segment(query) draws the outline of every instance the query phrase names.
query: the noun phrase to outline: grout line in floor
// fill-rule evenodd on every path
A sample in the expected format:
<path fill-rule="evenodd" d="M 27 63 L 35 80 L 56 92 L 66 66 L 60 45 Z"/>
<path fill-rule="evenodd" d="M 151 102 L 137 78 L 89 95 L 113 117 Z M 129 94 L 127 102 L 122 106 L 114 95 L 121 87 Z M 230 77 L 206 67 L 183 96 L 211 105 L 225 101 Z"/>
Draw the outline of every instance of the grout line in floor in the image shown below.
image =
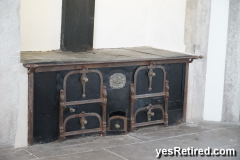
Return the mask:
<path fill-rule="evenodd" d="M 137 144 L 150 142 L 155 141 L 161 140 L 174 138 L 179 137 L 191 135 L 196 135 L 196 133 L 190 133 L 188 134 L 184 134 L 177 136 L 166 137 L 164 138 L 156 139 L 144 141 L 131 143 L 127 144 L 119 145 L 111 147 L 105 147 L 106 149 L 111 148 L 120 147 L 124 146 Z"/>
<path fill-rule="evenodd" d="M 143 140 L 140 139 L 133 136 L 130 136 L 128 133 L 127 135 L 128 137 L 136 139 L 142 142 Z"/>
<path fill-rule="evenodd" d="M 31 155 L 38 159 L 40 159 L 40 158 L 28 151 L 24 149 L 22 149 Z"/>
<path fill-rule="evenodd" d="M 174 130 L 175 131 L 180 130 L 182 129 L 173 128 L 171 129 L 164 130 L 158 131 L 156 131 L 143 133 L 140 134 L 145 135 L 155 133 L 162 132 L 173 131 Z"/>
<path fill-rule="evenodd" d="M 108 150 L 104 148 L 101 148 L 104 150 L 112 154 L 121 158 L 125 160 L 129 160 L 115 153 Z"/>
<path fill-rule="evenodd" d="M 135 133 L 137 134 L 141 134 L 145 135 L 150 133 L 151 135 L 151 133 L 162 132 L 174 130 L 180 130 L 180 129 L 173 127 L 170 128 L 171 127 L 166 128 L 165 130 L 161 130 L 149 132 L 143 133 Z M 134 132 L 133 131 L 133 133 L 134 133 Z"/>

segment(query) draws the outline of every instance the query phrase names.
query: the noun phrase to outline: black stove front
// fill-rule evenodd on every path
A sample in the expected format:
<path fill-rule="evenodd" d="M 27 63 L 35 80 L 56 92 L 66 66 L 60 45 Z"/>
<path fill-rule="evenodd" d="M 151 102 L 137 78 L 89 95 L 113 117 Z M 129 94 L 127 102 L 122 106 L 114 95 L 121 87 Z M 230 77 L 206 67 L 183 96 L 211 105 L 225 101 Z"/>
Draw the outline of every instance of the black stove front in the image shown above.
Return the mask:
<path fill-rule="evenodd" d="M 33 135 L 35 143 L 43 143 L 50 142 L 67 138 L 97 134 L 109 135 L 110 134 L 124 134 L 134 130 L 135 128 L 147 125 L 153 125 L 157 122 L 165 124 L 173 125 L 182 122 L 183 116 L 183 108 L 185 81 L 186 63 L 178 63 L 174 64 L 167 64 L 155 65 L 163 68 L 147 66 L 139 66 L 112 68 L 103 68 L 89 69 L 85 68 L 78 70 L 34 73 L 34 131 Z M 135 74 L 139 67 L 143 68 Z M 132 86 L 136 86 L 135 94 Z M 165 111 L 167 104 L 167 111 Z"/>

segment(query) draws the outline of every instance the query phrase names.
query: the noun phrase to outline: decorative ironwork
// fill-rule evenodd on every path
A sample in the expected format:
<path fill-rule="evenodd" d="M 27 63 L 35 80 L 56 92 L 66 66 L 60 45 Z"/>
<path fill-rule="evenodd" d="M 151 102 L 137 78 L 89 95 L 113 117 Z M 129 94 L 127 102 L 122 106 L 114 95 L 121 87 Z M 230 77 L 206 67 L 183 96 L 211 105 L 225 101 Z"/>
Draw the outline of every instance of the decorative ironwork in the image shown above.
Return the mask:
<path fill-rule="evenodd" d="M 149 89 L 147 90 L 152 91 L 152 79 L 155 75 L 156 77 L 156 73 L 153 72 L 153 68 L 154 68 L 152 64 L 148 67 L 149 69 L 148 75 L 149 79 Z"/>
<path fill-rule="evenodd" d="M 83 93 L 82 94 L 82 98 L 86 98 L 85 89 L 86 87 L 86 83 L 89 81 L 86 75 L 86 73 L 82 73 L 81 79 L 80 79 L 82 83 Z M 86 70 L 85 67 L 84 70 Z"/>
<path fill-rule="evenodd" d="M 134 131 L 136 127 L 144 126 L 148 125 L 164 123 L 166 127 L 167 125 L 168 127 L 168 108 L 169 88 L 169 83 L 166 79 L 166 72 L 164 67 L 160 65 L 156 65 L 152 64 L 149 66 L 145 66 L 139 67 L 136 71 L 134 75 L 134 84 L 131 84 L 131 104 L 130 109 L 131 123 L 130 131 Z M 137 81 L 137 76 L 139 71 L 143 69 L 149 69 L 148 75 L 149 79 L 149 89 L 147 90 L 151 91 L 152 89 L 152 78 L 157 75 L 153 72 L 153 69 L 161 69 L 163 72 L 164 77 L 162 78 L 164 79 L 163 86 L 163 92 L 158 93 L 154 93 L 146 94 L 136 95 Z M 161 97 L 159 96 L 164 96 L 165 102 L 165 109 L 163 109 L 163 107 L 159 105 L 154 105 L 154 106 L 150 104 L 147 107 L 143 107 L 135 111 L 134 110 L 134 103 L 138 100 L 136 99 L 155 97 Z M 145 110 L 147 111 L 148 121 L 149 122 L 137 123 L 136 122 L 136 117 L 139 112 Z M 152 121 L 152 117 L 155 116 L 155 113 L 151 111 L 154 109 L 161 109 L 163 119 L 161 120 Z"/>
<path fill-rule="evenodd" d="M 83 67 L 83 70 L 72 71 L 66 74 L 64 78 L 63 87 L 63 88 L 60 92 L 60 96 L 59 117 L 59 141 L 63 141 L 64 140 L 66 136 L 81 134 L 96 132 L 102 132 L 103 135 L 107 134 L 106 133 L 106 113 L 107 97 L 107 93 L 106 88 L 103 84 L 103 78 L 101 72 L 97 70 L 89 70 L 85 67 Z M 66 99 L 66 83 L 69 76 L 73 74 L 82 74 L 81 79 L 81 80 L 83 87 L 83 92 L 82 97 L 84 98 L 86 97 L 85 92 L 85 85 L 88 81 L 88 79 L 86 75 L 88 73 L 96 73 L 99 75 L 100 79 L 100 98 L 98 99 L 85 100 L 79 101 L 75 101 L 67 102 Z M 99 103 L 99 101 L 102 105 L 102 118 L 99 114 L 95 113 L 88 113 L 82 112 L 79 114 L 68 116 L 64 121 L 63 117 L 63 113 L 65 109 L 69 106 L 86 104 L 95 103 Z M 66 125 L 69 120 L 73 118 L 77 118 L 78 117 L 80 118 L 81 130 L 77 131 L 66 132 Z M 89 116 L 94 116 L 98 118 L 100 126 L 99 128 L 91 129 L 85 129 L 85 125 L 89 122 L 84 118 Z M 75 109 L 71 108 L 70 109 L 71 112 L 75 111 Z"/>
<path fill-rule="evenodd" d="M 165 88 L 165 94 L 166 92 L 165 99 L 165 123 L 164 121 L 165 126 L 168 126 L 168 106 L 169 92 L 169 81 L 166 81 Z"/>
<path fill-rule="evenodd" d="M 148 118 L 148 122 L 140 123 L 134 123 L 134 126 L 137 127 L 149 125 L 163 123 L 165 122 L 164 110 L 162 106 L 160 105 L 154 105 L 150 104 L 146 107 L 143 107 L 135 111 L 134 115 L 134 119 L 136 120 L 137 114 L 142 111 L 147 111 Z M 163 119 L 161 120 L 152 121 L 151 118 L 151 117 L 155 116 L 155 113 L 151 111 L 154 109 L 160 109 L 162 111 L 162 115 Z"/>
<path fill-rule="evenodd" d="M 151 121 L 151 116 L 152 118 L 155 114 L 156 113 L 152 112 L 152 108 L 153 110 L 154 108 L 150 103 L 149 106 L 147 108 L 148 112 L 147 113 L 148 117 L 148 121 Z"/>

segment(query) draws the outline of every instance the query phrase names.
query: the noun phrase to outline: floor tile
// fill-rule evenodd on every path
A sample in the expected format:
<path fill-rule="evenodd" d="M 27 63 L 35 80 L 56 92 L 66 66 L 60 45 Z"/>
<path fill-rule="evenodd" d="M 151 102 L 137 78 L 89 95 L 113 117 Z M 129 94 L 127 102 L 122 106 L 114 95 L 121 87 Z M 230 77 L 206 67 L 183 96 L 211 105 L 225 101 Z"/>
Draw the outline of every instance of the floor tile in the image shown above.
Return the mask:
<path fill-rule="evenodd" d="M 46 157 L 50 156 L 63 155 L 71 153 L 77 153 L 89 151 L 98 150 L 102 148 L 108 147 L 112 147 L 120 145 L 126 145 L 126 144 L 139 142 L 141 141 L 133 137 L 130 137 L 125 135 L 122 135 L 118 136 L 112 136 L 100 137 L 91 141 L 83 143 L 80 143 L 76 145 L 65 145 L 55 147 L 57 146 L 55 145 L 52 146 L 48 145 L 43 145 L 33 146 L 25 149 L 27 150 L 31 153 L 35 155 L 40 158 Z"/>
<path fill-rule="evenodd" d="M 0 160 L 28 160 L 37 159 L 37 158 L 26 151 L 22 149 L 10 149 L 8 150 L 4 150 L 0 151 Z"/>
<path fill-rule="evenodd" d="M 156 149 L 167 149 L 177 147 L 186 148 L 191 147 L 204 149 L 208 147 L 221 149 L 221 148 L 225 149 L 232 148 L 236 149 L 237 153 L 237 157 L 163 157 L 161 159 L 171 160 L 174 159 L 178 160 L 193 159 L 201 159 L 203 160 L 208 159 L 213 160 L 217 159 L 230 160 L 240 160 L 240 124 L 219 123 L 213 122 L 195 122 L 193 123 L 187 123 L 176 126 L 165 127 L 162 125 L 157 125 L 149 127 L 140 128 L 134 132 L 130 133 L 126 135 L 108 136 L 103 137 L 99 136 L 82 137 L 82 138 L 66 140 L 63 142 L 56 142 L 45 144 L 39 144 L 19 149 L 6 149 L 0 150 L 0 160 L 27 160 L 40 158 L 41 159 L 50 159 L 48 160 L 62 159 L 66 160 L 71 159 L 75 159 L 86 160 L 90 159 L 109 160 L 119 160 L 123 159 L 132 160 L 151 160 L 156 159 Z"/>
<path fill-rule="evenodd" d="M 200 122 L 194 123 L 205 128 L 210 129 L 223 128 L 236 127 L 240 127 L 240 124 L 234 123 L 230 123 L 218 122 L 214 122 L 202 121 L 204 122 Z"/>
<path fill-rule="evenodd" d="M 155 131 L 155 128 L 154 131 L 140 132 L 135 132 L 129 133 L 129 135 L 135 137 L 144 141 L 146 141 L 154 139 L 161 139 L 171 137 L 188 134 L 196 133 L 210 130 L 211 129 L 202 128 L 201 126 L 190 124 L 183 124 L 185 125 L 181 125 L 173 127 L 167 127 L 164 129 L 161 128 L 161 129 Z"/>
<path fill-rule="evenodd" d="M 160 149 L 167 148 L 165 149 L 177 147 L 182 147 L 184 146 L 183 143 L 187 136 L 180 136 L 178 137 L 160 140 L 144 141 L 140 143 L 123 146 L 116 147 L 112 148 L 106 148 L 109 150 L 121 156 L 124 156 L 126 159 L 131 160 L 141 160 L 141 159 L 145 160 L 158 159 L 156 158 L 157 152 L 156 154 L 156 149 Z M 162 157 L 162 159 L 167 159 L 164 157 Z"/>

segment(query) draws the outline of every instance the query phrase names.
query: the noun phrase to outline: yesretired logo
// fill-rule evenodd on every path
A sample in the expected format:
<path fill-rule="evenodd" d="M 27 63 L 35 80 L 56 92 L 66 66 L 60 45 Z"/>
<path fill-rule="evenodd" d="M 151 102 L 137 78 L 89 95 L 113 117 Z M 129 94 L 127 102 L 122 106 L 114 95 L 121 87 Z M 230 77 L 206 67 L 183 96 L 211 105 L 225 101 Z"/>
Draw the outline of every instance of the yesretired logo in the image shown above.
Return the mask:
<path fill-rule="evenodd" d="M 180 147 L 175 147 L 172 149 L 156 149 L 156 153 L 157 153 L 156 157 L 160 159 L 163 156 L 167 157 L 170 156 L 183 156 L 188 157 L 206 156 L 210 157 L 210 156 L 214 157 L 214 156 L 218 157 L 223 156 L 223 157 L 230 156 L 228 157 L 233 156 L 231 157 L 235 156 L 236 158 L 237 154 L 237 153 L 235 149 L 212 149 L 209 147 L 205 149 L 189 147 L 187 149 L 185 148 L 181 149 Z"/>

